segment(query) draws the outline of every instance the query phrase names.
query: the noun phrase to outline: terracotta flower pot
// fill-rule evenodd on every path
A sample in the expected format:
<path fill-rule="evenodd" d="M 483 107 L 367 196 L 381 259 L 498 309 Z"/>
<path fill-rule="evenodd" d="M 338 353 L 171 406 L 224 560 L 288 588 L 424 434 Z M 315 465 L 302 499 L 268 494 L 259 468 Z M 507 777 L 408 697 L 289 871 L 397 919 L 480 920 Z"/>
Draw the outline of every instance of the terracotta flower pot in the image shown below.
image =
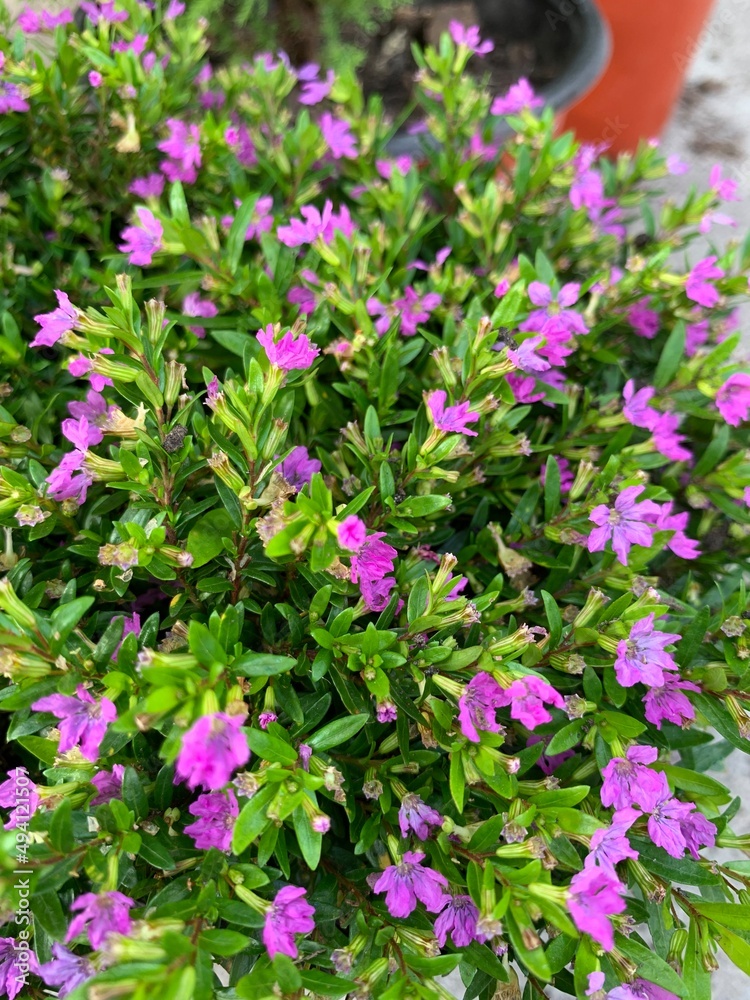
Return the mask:
<path fill-rule="evenodd" d="M 579 138 L 589 142 L 606 141 L 614 153 L 635 150 L 640 140 L 659 136 L 667 122 L 681 91 L 685 74 L 715 0 L 597 0 L 599 8 L 610 25 L 613 47 L 610 64 L 597 85 L 565 114 L 564 126 L 576 130 Z"/>

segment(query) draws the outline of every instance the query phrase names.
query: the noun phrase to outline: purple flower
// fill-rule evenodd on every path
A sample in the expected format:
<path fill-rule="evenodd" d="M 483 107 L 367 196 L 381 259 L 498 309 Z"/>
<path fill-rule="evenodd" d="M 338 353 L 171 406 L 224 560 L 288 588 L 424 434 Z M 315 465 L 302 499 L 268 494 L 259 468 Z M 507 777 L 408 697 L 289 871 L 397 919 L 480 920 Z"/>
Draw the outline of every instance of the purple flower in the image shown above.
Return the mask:
<path fill-rule="evenodd" d="M 359 552 L 366 541 L 366 525 L 360 518 L 355 515 L 350 515 L 343 520 L 337 527 L 337 535 L 340 546 L 348 551 Z"/>
<path fill-rule="evenodd" d="M 98 88 L 102 85 L 103 81 L 103 77 L 101 73 L 97 71 L 93 70 L 88 73 L 88 77 L 89 83 L 93 88 Z"/>
<path fill-rule="evenodd" d="M 38 972 L 45 984 L 59 987 L 57 997 L 64 997 L 93 976 L 97 971 L 88 958 L 74 954 L 58 942 L 53 942 L 51 946 L 52 960 L 40 966 Z"/>
<path fill-rule="evenodd" d="M 420 864 L 426 855 L 418 852 L 404 852 L 402 863 L 389 866 L 373 885 L 374 893 L 386 892 L 385 903 L 390 914 L 395 917 L 406 918 L 413 912 L 417 905 L 417 900 L 421 901 L 429 912 L 438 913 L 444 905 L 444 889 L 448 884 L 446 878 L 441 874 Z"/>
<path fill-rule="evenodd" d="M 97 790 L 96 796 L 89 802 L 89 806 L 96 806 L 121 797 L 125 766 L 115 763 L 111 772 L 103 770 L 98 772 L 91 778 L 91 782 Z"/>
<path fill-rule="evenodd" d="M 61 426 L 62 434 L 80 451 L 86 451 L 89 446 L 100 443 L 103 438 L 103 433 L 96 425 L 90 425 L 86 416 L 78 419 L 68 418 L 63 420 Z"/>
<path fill-rule="evenodd" d="M 703 320 L 686 324 L 686 342 L 685 349 L 687 357 L 693 357 L 696 353 L 708 340 L 710 329 L 710 325 L 708 320 Z"/>
<path fill-rule="evenodd" d="M 118 249 L 122 252 L 129 254 L 129 263 L 138 266 L 147 266 L 151 264 L 153 255 L 162 249 L 163 226 L 149 209 L 143 207 L 139 207 L 135 210 L 141 226 L 129 226 L 124 229 L 122 235 L 123 241 Z"/>
<path fill-rule="evenodd" d="M 688 537 L 684 530 L 687 526 L 690 516 L 688 512 L 672 514 L 673 502 L 671 501 L 663 505 L 655 524 L 657 531 L 667 530 L 673 532 L 672 536 L 666 543 L 667 548 L 683 559 L 696 559 L 700 553 L 697 541 Z"/>
<path fill-rule="evenodd" d="M 297 945 L 294 938 L 295 934 L 309 934 L 314 930 L 315 924 L 313 919 L 314 907 L 303 898 L 306 893 L 305 889 L 290 885 L 279 890 L 269 910 L 267 911 L 262 935 L 264 944 L 270 958 L 280 953 L 296 959 L 298 955 Z"/>
<path fill-rule="evenodd" d="M 59 290 L 54 290 L 58 303 L 58 308 L 46 314 L 39 314 L 34 317 L 34 321 L 40 325 L 40 329 L 31 343 L 30 347 L 52 346 L 59 341 L 64 334 L 73 331 L 79 316 L 79 310 L 71 303 L 67 294 Z"/>
<path fill-rule="evenodd" d="M 396 721 L 397 717 L 397 709 L 394 703 L 388 700 L 381 701 L 376 704 L 376 718 L 379 723 L 384 724 Z"/>
<path fill-rule="evenodd" d="M 261 729 L 266 730 L 271 723 L 277 721 L 278 717 L 276 713 L 272 711 L 259 712 L 258 723 Z"/>
<path fill-rule="evenodd" d="M 690 169 L 690 164 L 681 160 L 679 154 L 670 154 L 666 159 L 666 167 L 668 172 L 674 176 L 679 176 L 687 173 Z"/>
<path fill-rule="evenodd" d="M 0 995 L 5 995 L 12 1000 L 18 995 L 22 987 L 27 985 L 27 977 L 29 973 L 39 974 L 39 968 L 35 953 L 27 941 L 18 941 L 11 937 L 0 938 Z"/>
<path fill-rule="evenodd" d="M 469 49 L 471 53 L 479 56 L 483 56 L 493 51 L 494 47 L 494 43 L 490 40 L 480 41 L 480 31 L 477 25 L 466 26 L 460 22 L 452 19 L 449 23 L 449 32 L 454 43 L 458 46 L 464 46 Z M 492 112 L 499 114 L 502 112 Z M 516 86 L 520 86 L 520 82 Z"/>
<path fill-rule="evenodd" d="M 715 266 L 718 257 L 714 255 L 702 259 L 696 264 L 688 275 L 686 286 L 686 294 L 688 298 L 707 308 L 711 308 L 718 303 L 720 296 L 719 292 L 711 282 L 717 279 L 724 277 L 726 272 L 722 269 Z"/>
<path fill-rule="evenodd" d="M 635 805 L 647 812 L 652 812 L 659 800 L 669 793 L 668 783 L 665 775 L 646 766 L 656 761 L 658 754 L 656 748 L 644 746 L 632 746 L 627 750 L 625 758 L 613 758 L 602 770 L 603 782 L 601 793 L 601 801 L 604 806 L 620 810 Z"/>
<path fill-rule="evenodd" d="M 57 467 L 47 478 L 49 496 L 58 501 L 73 499 L 81 506 L 85 502 L 88 488 L 93 484 L 93 477 L 82 467 L 86 453 L 76 450 L 65 455 Z"/>
<path fill-rule="evenodd" d="M 516 114 L 525 109 L 531 110 L 543 106 L 544 100 L 536 96 L 532 87 L 526 78 L 521 77 L 518 82 L 510 87 L 506 94 L 496 97 L 490 109 L 491 115 L 507 115 Z"/>
<path fill-rule="evenodd" d="M 435 922 L 434 929 L 435 935 L 441 948 L 445 946 L 449 934 L 454 946 L 458 948 L 468 947 L 476 937 L 477 922 L 479 915 L 479 911 L 469 895 L 458 895 L 456 896 L 444 896 L 443 908 Z"/>
<path fill-rule="evenodd" d="M 542 372 L 548 370 L 551 366 L 549 362 L 537 355 L 536 348 L 545 342 L 545 337 L 541 334 L 525 340 L 515 349 L 509 349 L 507 353 L 509 358 L 517 368 L 527 373 L 536 372 Z"/>
<path fill-rule="evenodd" d="M 693 803 L 684 803 L 671 796 L 668 789 L 655 804 L 648 822 L 648 831 L 652 841 L 674 857 L 681 858 L 687 848 L 696 861 L 699 857 L 698 850 L 701 845 L 713 846 L 715 842 L 716 827 L 701 814 L 697 812 Z"/>
<path fill-rule="evenodd" d="M 300 104 L 311 106 L 319 103 L 330 94 L 336 76 L 332 70 L 328 70 L 324 82 L 317 79 L 320 67 L 312 62 L 297 71 L 297 76 L 302 85 L 300 94 L 298 99 Z"/>
<path fill-rule="evenodd" d="M 402 837 L 407 837 L 411 830 L 420 840 L 426 840 L 430 834 L 429 826 L 442 827 L 443 817 L 434 809 L 426 804 L 419 795 L 408 793 L 402 800 L 398 815 L 400 828 Z"/>
<path fill-rule="evenodd" d="M 539 768 L 546 775 L 552 775 L 564 761 L 574 756 L 574 751 L 570 750 L 566 750 L 557 754 L 549 755 L 545 751 L 539 758 L 536 763 Z M 533 732 L 527 739 L 526 743 L 527 747 L 543 742 L 547 746 L 552 737 L 550 736 L 543 736 Z"/>
<path fill-rule="evenodd" d="M 652 687 L 643 698 L 646 719 L 660 729 L 664 720 L 684 728 L 695 719 L 695 710 L 688 697 L 681 692 L 688 691 L 700 692 L 700 687 L 692 682 L 686 681 L 671 673 L 665 673 L 662 686 Z"/>
<path fill-rule="evenodd" d="M 97 761 L 99 753 L 99 749 L 107 729 L 107 724 L 117 719 L 117 712 L 114 704 L 108 698 L 102 698 L 98 703 L 81 684 L 77 686 L 77 696 L 72 696 L 57 694 L 46 696 L 33 703 L 31 707 L 35 711 L 51 712 L 61 721 L 58 726 L 60 734 L 58 753 L 63 754 L 79 745 L 82 756 L 91 761 Z"/>
<path fill-rule="evenodd" d="M 570 914 L 578 930 L 589 935 L 606 951 L 611 951 L 614 946 L 614 932 L 609 918 L 624 911 L 627 905 L 622 897 L 624 888 L 614 872 L 602 868 L 590 867 L 574 875 L 570 884 L 570 894 L 568 904 Z"/>
<path fill-rule="evenodd" d="M 301 446 L 297 446 L 290 453 L 276 468 L 295 491 L 299 491 L 304 486 L 309 484 L 314 473 L 320 472 L 322 466 L 320 461 L 309 456 L 308 448 Z"/>
<path fill-rule="evenodd" d="M 348 158 L 352 159 L 358 156 L 355 137 L 351 133 L 349 123 L 326 112 L 322 115 L 319 123 L 324 140 L 334 159 Z"/>
<path fill-rule="evenodd" d="M 173 20 L 185 12 L 185 3 L 180 0 L 171 0 L 164 15 L 165 20 Z"/>
<path fill-rule="evenodd" d="M 681 635 L 657 631 L 654 628 L 654 612 L 646 617 L 635 622 L 632 626 L 628 640 L 621 640 L 617 647 L 617 657 L 614 665 L 618 682 L 624 687 L 633 687 L 637 682 L 652 687 L 664 685 L 665 671 L 674 671 L 678 669 L 672 655 L 665 651 L 665 647 L 681 640 Z"/>
<path fill-rule="evenodd" d="M 395 583 L 392 575 L 397 554 L 396 549 L 381 540 L 385 537 L 385 532 L 375 532 L 367 537 L 364 544 L 357 554 L 352 556 L 350 562 L 350 578 L 352 583 L 359 583 L 361 592 L 366 605 L 370 610 L 379 611 L 387 605 L 390 593 Z"/>
<path fill-rule="evenodd" d="M 655 394 L 655 389 L 649 386 L 645 386 L 636 392 L 634 388 L 634 382 L 632 378 L 624 385 L 623 396 L 625 402 L 623 413 L 627 420 L 634 426 L 650 430 L 655 428 L 662 414 L 647 404 Z"/>
<path fill-rule="evenodd" d="M 658 333 L 661 321 L 659 313 L 649 307 L 646 303 L 650 302 L 650 298 L 647 297 L 631 306 L 627 312 L 627 318 L 636 334 L 646 339 L 653 339 Z"/>
<path fill-rule="evenodd" d="M 210 318 L 216 316 L 218 312 L 216 305 L 209 300 L 201 298 L 198 292 L 192 292 L 185 296 L 182 305 L 182 311 L 184 315 L 190 316 Z M 205 328 L 200 326 L 188 326 L 187 328 L 199 338 L 205 337 Z"/>
<path fill-rule="evenodd" d="M 459 713 L 458 718 L 463 735 L 472 742 L 476 743 L 480 742 L 479 731 L 498 733 L 503 731 L 503 726 L 496 720 L 496 710 L 507 704 L 503 690 L 491 675 L 485 672 L 479 672 L 470 680 L 458 702 Z"/>
<path fill-rule="evenodd" d="M 160 197 L 164 189 L 165 179 L 163 174 L 159 173 L 153 173 L 143 177 L 134 179 L 129 186 L 128 191 L 140 198 Z"/>
<path fill-rule="evenodd" d="M 168 138 L 157 144 L 157 148 L 166 154 L 168 158 L 160 163 L 160 168 L 171 182 L 180 181 L 186 183 L 194 183 L 197 177 L 197 168 L 201 167 L 200 130 L 198 125 L 192 124 L 188 125 L 183 121 L 169 118 L 166 123 L 170 133 Z"/>
<path fill-rule="evenodd" d="M 588 536 L 587 546 L 590 553 L 602 551 L 611 538 L 612 547 L 622 565 L 627 565 L 627 557 L 633 544 L 649 547 L 653 542 L 653 531 L 644 521 L 652 521 L 659 515 L 659 509 L 653 502 L 647 500 L 636 505 L 636 498 L 646 489 L 642 485 L 626 487 L 616 499 L 614 509 L 602 504 L 592 510 L 588 518 L 598 526 Z"/>
<path fill-rule="evenodd" d="M 662 987 L 639 978 L 630 983 L 620 984 L 607 994 L 607 1000 L 680 1000 L 674 993 Z"/>
<path fill-rule="evenodd" d="M 118 891 L 98 893 L 86 893 L 76 899 L 71 905 L 71 910 L 80 912 L 71 922 L 65 938 L 66 944 L 85 931 L 93 949 L 98 950 L 105 942 L 108 935 L 112 932 L 127 935 L 132 927 L 129 911 L 136 904 L 133 900 Z"/>
<path fill-rule="evenodd" d="M 677 433 L 680 422 L 680 417 L 672 413 L 665 413 L 660 416 L 653 430 L 653 440 L 656 450 L 672 461 L 690 461 L 692 457 L 692 452 L 683 446 L 686 436 Z"/>
<path fill-rule="evenodd" d="M 122 22 L 128 19 L 129 15 L 128 11 L 115 11 L 115 0 L 102 0 L 98 5 L 90 0 L 82 0 L 80 6 L 92 22 L 96 24 L 99 19 L 113 23 Z"/>
<path fill-rule="evenodd" d="M 291 331 L 287 331 L 278 342 L 274 341 L 274 327 L 270 324 L 262 331 L 258 332 L 257 339 L 263 347 L 270 362 L 285 372 L 292 370 L 303 370 L 309 368 L 321 351 L 304 333 L 295 338 Z"/>
<path fill-rule="evenodd" d="M 516 403 L 526 404 L 538 401 L 544 399 L 544 391 L 536 392 L 537 380 L 531 376 L 525 377 L 521 377 L 511 372 L 506 377 L 507 382 L 513 393 Z"/>
<path fill-rule="evenodd" d="M 225 853 L 230 853 L 233 830 L 239 811 L 239 806 L 234 792 L 229 788 L 227 796 L 222 792 L 213 792 L 200 795 L 195 802 L 191 804 L 188 811 L 199 819 L 184 827 L 184 832 L 193 839 L 196 847 L 201 850 L 208 850 L 214 847 Z"/>
<path fill-rule="evenodd" d="M 28 111 L 30 107 L 28 103 L 22 96 L 19 87 L 15 84 L 8 81 L 0 80 L 0 114 L 6 114 L 12 112 L 24 112 Z"/>
<path fill-rule="evenodd" d="M 0 806 L 10 810 L 9 820 L 3 828 L 7 830 L 15 829 L 20 825 L 25 827 L 38 808 L 40 797 L 38 793 L 36 784 L 28 778 L 28 774 L 25 768 L 17 767 L 7 772 L 8 776 L 6 781 L 0 784 Z"/>
<path fill-rule="evenodd" d="M 123 629 L 121 638 L 111 657 L 112 660 L 116 660 L 121 646 L 126 636 L 130 634 L 140 635 L 141 628 L 140 615 L 135 611 L 132 616 L 123 616 Z"/>
<path fill-rule="evenodd" d="M 638 810 L 627 807 L 614 813 L 611 824 L 608 828 L 595 831 L 590 841 L 590 852 L 584 861 L 585 868 L 597 867 L 614 871 L 615 865 L 628 858 L 637 859 L 640 854 L 630 845 L 626 833 L 641 814 Z"/>
<path fill-rule="evenodd" d="M 338 213 L 334 213 L 332 204 L 328 199 L 324 205 L 322 213 L 314 206 L 308 205 L 301 207 L 300 212 L 304 220 L 292 218 L 288 226 L 278 226 L 277 235 L 280 241 L 285 245 L 292 248 L 313 243 L 319 236 L 327 244 L 332 241 L 335 229 L 341 232 L 348 238 L 355 231 L 348 208 L 343 205 Z"/>
<path fill-rule="evenodd" d="M 737 193 L 739 184 L 736 180 L 729 178 L 722 178 L 722 164 L 715 164 L 711 169 L 709 177 L 709 185 L 715 192 L 719 199 L 726 201 L 737 201 L 741 200 Z"/>
<path fill-rule="evenodd" d="M 447 433 L 459 433 L 468 436 L 477 436 L 477 432 L 469 428 L 468 424 L 473 423 L 479 420 L 479 414 L 470 410 L 470 403 L 466 401 L 450 406 L 446 406 L 447 394 L 443 389 L 430 392 L 426 398 L 429 413 L 436 428 Z"/>
<path fill-rule="evenodd" d="M 552 717 L 543 705 L 550 704 L 561 710 L 566 706 L 563 698 L 547 681 L 533 675 L 528 675 L 513 681 L 509 688 L 501 689 L 500 702 L 502 707 L 510 705 L 511 718 L 518 720 L 527 728 L 532 730 L 539 725 L 551 721 Z"/>
<path fill-rule="evenodd" d="M 243 720 L 241 716 L 219 712 L 203 716 L 184 734 L 180 751 L 176 761 L 175 782 L 185 781 L 191 791 L 200 785 L 208 791 L 219 790 L 228 783 L 233 771 L 245 765 L 250 757 L 247 741 L 241 730 Z"/>
<path fill-rule="evenodd" d="M 735 427 L 739 426 L 742 422 L 747 420 L 750 412 L 750 375 L 745 373 L 736 373 L 731 375 L 718 391 L 716 398 L 716 404 L 722 416 L 727 423 Z"/>

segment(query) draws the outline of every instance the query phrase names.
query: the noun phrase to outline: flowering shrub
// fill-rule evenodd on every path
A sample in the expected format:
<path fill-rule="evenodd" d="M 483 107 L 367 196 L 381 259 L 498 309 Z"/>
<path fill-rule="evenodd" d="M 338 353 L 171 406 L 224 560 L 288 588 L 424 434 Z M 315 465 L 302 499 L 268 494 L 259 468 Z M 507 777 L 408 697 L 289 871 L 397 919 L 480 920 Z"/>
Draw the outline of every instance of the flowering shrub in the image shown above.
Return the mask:
<path fill-rule="evenodd" d="M 480 40 L 465 32 L 418 56 L 425 153 L 418 161 L 387 154 L 392 127 L 345 76 L 311 91 L 312 76 L 270 56 L 211 75 L 199 29 L 132 3 L 85 4 L 85 25 L 53 24 L 56 58 L 46 64 L 27 48 L 33 24 L 2 40 L 2 363 L 0 509 L 6 537 L 0 584 L 0 705 L 6 722 L 0 991 L 40 997 L 51 987 L 72 998 L 312 997 L 447 998 L 441 976 L 457 969 L 470 1000 L 523 977 L 525 1000 L 544 996 L 545 983 L 581 1000 L 707 1000 L 718 949 L 750 974 L 749 862 L 706 858 L 704 848 L 750 847 L 730 826 L 740 802 L 708 772 L 735 748 L 749 751 L 747 600 L 750 376 L 736 361 L 735 302 L 747 294 L 749 253 L 742 247 L 687 263 L 684 249 L 716 223 L 735 186 L 718 171 L 681 206 L 661 199 L 657 182 L 673 169 L 651 145 L 614 165 L 555 129 L 525 84 L 495 102 L 515 133 L 499 147 L 491 97 L 462 72 Z"/>

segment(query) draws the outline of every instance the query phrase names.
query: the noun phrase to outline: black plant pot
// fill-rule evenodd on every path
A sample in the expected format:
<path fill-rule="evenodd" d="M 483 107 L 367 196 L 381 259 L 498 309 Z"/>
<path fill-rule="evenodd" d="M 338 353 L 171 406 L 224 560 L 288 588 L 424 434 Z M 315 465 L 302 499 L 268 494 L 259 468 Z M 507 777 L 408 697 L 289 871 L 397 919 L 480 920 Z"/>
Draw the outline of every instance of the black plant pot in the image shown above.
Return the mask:
<path fill-rule="evenodd" d="M 537 90 L 547 104 L 557 110 L 564 110 L 580 99 L 592 88 L 606 67 L 611 49 L 608 27 L 593 0 L 511 0 L 474 0 L 478 11 L 482 37 L 496 41 L 514 41 L 517 33 L 528 36 L 530 27 L 544 35 L 563 31 L 568 58 L 558 77 Z M 437 143 L 428 136 L 416 137 L 401 129 L 389 142 L 389 152 L 395 156 L 410 155 L 418 158 L 425 145 L 434 147 Z M 493 133 L 495 140 L 502 141 L 512 135 L 511 130 L 502 118 L 497 118 Z"/>

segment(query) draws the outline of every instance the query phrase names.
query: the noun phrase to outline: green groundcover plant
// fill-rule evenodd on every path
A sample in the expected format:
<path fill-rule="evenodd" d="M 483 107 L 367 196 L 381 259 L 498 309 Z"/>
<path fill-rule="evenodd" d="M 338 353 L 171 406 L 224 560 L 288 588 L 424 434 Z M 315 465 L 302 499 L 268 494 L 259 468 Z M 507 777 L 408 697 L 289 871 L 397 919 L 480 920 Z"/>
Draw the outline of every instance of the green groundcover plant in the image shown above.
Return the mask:
<path fill-rule="evenodd" d="M 730 826 L 741 802 L 709 772 L 734 750 L 750 751 L 747 608 L 750 376 L 736 360 L 736 304 L 748 294 L 748 247 L 701 257 L 690 245 L 719 224 L 737 186 L 715 167 L 705 190 L 676 205 L 659 194 L 659 179 L 687 168 L 650 145 L 614 164 L 555 125 L 524 80 L 495 100 L 464 71 L 487 50 L 475 31 L 452 25 L 437 51 L 416 52 L 418 157 L 389 156 L 393 127 L 350 77 L 292 68 L 281 54 L 212 72 L 201 33 L 175 2 L 165 6 L 84 2 L 80 15 L 24 13 L 0 40 L 1 397 L 0 711 L 7 733 L 2 776 L 0 995 L 107 998 L 448 998 L 448 972 L 468 998 L 543 997 L 548 984 L 579 1000 L 709 1000 L 719 951 L 750 974 L 750 860 L 750 837 Z M 34 43 L 46 31 L 55 57 L 42 60 Z"/>

